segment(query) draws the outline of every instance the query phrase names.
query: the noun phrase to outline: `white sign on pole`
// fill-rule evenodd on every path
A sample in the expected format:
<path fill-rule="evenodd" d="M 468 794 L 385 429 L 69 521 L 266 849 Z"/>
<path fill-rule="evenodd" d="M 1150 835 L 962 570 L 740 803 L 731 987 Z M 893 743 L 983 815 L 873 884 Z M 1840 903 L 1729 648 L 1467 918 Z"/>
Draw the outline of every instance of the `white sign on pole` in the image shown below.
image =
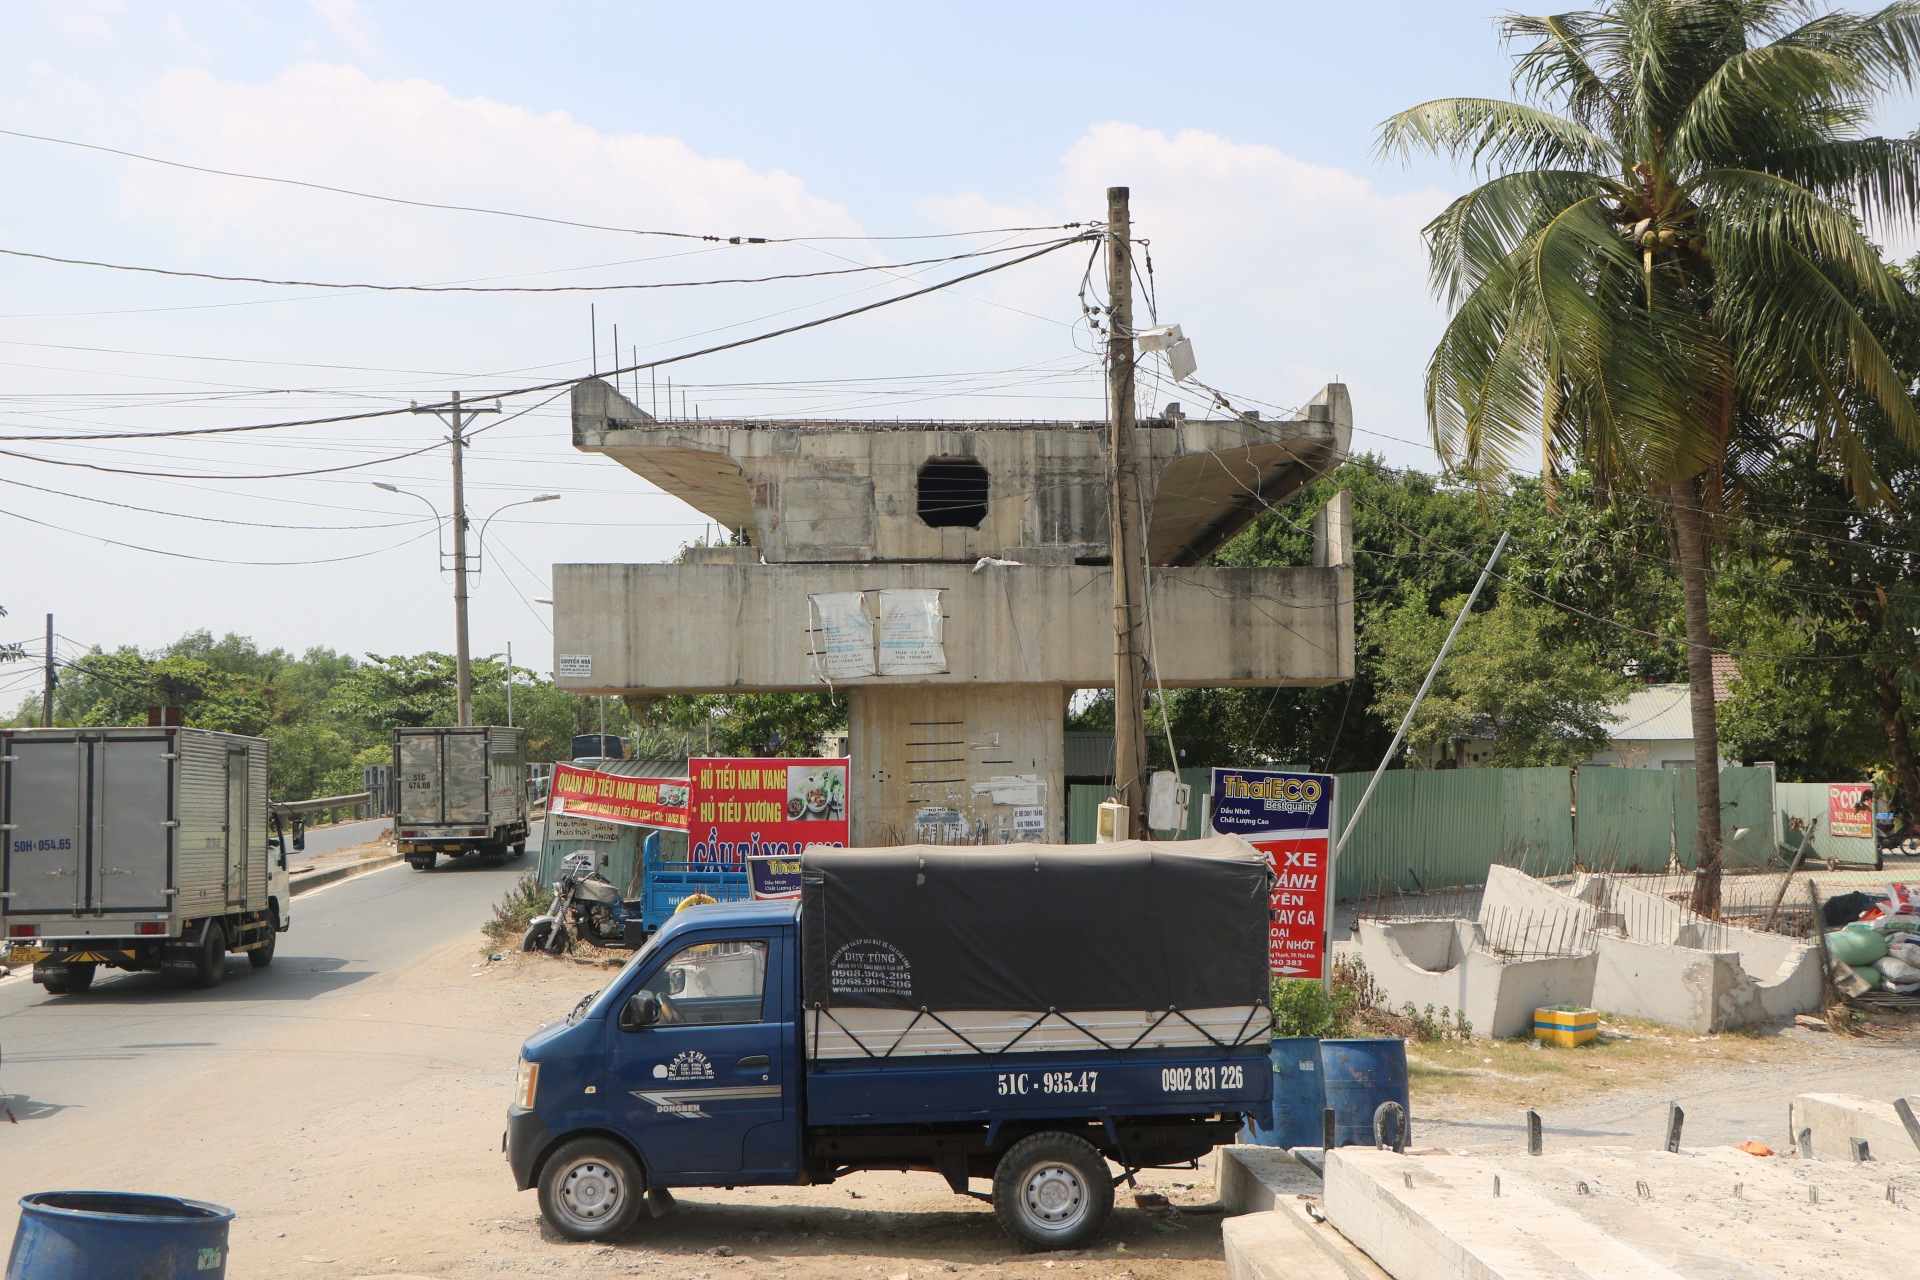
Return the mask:
<path fill-rule="evenodd" d="M 949 670 L 944 647 L 944 633 L 940 589 L 887 589 L 879 592 L 879 674 L 886 676 L 906 676 L 942 674 Z"/>
<path fill-rule="evenodd" d="M 810 594 L 809 601 L 815 615 L 817 644 L 809 646 L 817 674 L 829 681 L 871 676 L 875 674 L 872 618 L 867 611 L 864 592 Z"/>

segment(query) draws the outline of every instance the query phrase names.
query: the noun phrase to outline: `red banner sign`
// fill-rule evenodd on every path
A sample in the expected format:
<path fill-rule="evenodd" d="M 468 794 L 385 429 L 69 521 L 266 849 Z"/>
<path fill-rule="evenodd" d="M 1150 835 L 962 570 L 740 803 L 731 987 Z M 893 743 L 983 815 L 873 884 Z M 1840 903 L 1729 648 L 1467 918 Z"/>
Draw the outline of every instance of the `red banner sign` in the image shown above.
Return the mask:
<path fill-rule="evenodd" d="M 689 859 L 694 862 L 743 864 L 748 857 L 796 858 L 809 843 L 844 847 L 848 841 L 847 790 L 849 759 L 749 758 L 702 758 L 689 761 L 692 788 Z"/>
<path fill-rule="evenodd" d="M 563 764 L 555 765 L 548 805 L 549 812 L 631 826 L 686 831 L 689 824 L 689 780 L 622 776 Z"/>
<path fill-rule="evenodd" d="M 1831 836 L 1871 838 L 1875 836 L 1872 788 L 1870 784 L 1835 784 L 1829 786 L 1829 811 L 1827 829 Z"/>
<path fill-rule="evenodd" d="M 1327 927 L 1329 837 L 1325 832 L 1277 838 L 1252 837 L 1249 843 L 1268 857 L 1274 878 L 1270 896 L 1270 966 L 1274 974 L 1285 977 L 1317 979 L 1323 977 L 1323 950 Z"/>

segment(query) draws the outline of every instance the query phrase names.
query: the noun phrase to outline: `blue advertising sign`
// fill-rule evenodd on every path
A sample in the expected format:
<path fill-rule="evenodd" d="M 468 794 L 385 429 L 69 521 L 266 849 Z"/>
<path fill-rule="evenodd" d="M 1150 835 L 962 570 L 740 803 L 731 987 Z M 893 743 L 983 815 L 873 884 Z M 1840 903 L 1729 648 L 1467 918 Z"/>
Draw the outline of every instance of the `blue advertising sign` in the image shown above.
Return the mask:
<path fill-rule="evenodd" d="M 746 859 L 752 895 L 755 900 L 782 899 L 798 899 L 801 895 L 801 858 L 797 856 L 777 856 L 749 855 Z"/>
<path fill-rule="evenodd" d="M 1251 837 L 1259 834 L 1307 831 L 1329 832 L 1333 826 L 1334 776 L 1308 772 L 1217 768 L 1212 771 L 1213 828 L 1218 833 Z"/>

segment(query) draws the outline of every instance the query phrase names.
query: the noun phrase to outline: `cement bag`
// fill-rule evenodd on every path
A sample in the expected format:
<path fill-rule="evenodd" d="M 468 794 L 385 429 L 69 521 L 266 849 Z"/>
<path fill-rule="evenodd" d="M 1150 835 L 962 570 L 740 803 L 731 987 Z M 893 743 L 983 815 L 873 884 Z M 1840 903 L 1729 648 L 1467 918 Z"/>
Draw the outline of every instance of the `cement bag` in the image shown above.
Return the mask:
<path fill-rule="evenodd" d="M 1920 935 L 1908 934 L 1896 934 L 1889 938 L 1889 957 L 1896 958 L 1911 966 L 1920 967 Z"/>
<path fill-rule="evenodd" d="M 1855 975 L 1871 990 L 1883 989 L 1884 981 L 1883 975 L 1874 967 L 1850 966 Z"/>
<path fill-rule="evenodd" d="M 1836 958 L 1855 967 L 1871 965 L 1888 954 L 1886 938 L 1873 930 L 1848 927 L 1828 934 L 1827 940 L 1830 953 Z"/>
<path fill-rule="evenodd" d="M 1875 967 L 1881 974 L 1889 987 L 1899 984 L 1920 982 L 1920 966 L 1913 965 L 1900 958 L 1890 955 L 1876 962 Z"/>

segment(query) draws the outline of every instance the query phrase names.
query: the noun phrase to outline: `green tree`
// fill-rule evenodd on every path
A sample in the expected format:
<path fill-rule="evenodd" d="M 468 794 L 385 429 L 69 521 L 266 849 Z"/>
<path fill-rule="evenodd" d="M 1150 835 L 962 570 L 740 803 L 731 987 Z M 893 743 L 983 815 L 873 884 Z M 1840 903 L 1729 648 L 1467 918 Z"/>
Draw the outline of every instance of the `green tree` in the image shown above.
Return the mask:
<path fill-rule="evenodd" d="M 1481 765 L 1496 767 L 1572 765 L 1586 760 L 1608 743 L 1609 707 L 1627 694 L 1628 682 L 1603 665 L 1570 636 L 1566 616 L 1548 606 L 1529 603 L 1512 592 L 1489 609 L 1469 618 L 1409 729 L 1407 744 L 1414 761 L 1436 765 L 1457 764 L 1456 747 L 1466 739 L 1488 739 L 1493 746 Z M 1436 615 L 1416 600 L 1386 611 L 1376 622 L 1375 639 L 1383 655 L 1375 677 L 1378 689 L 1372 710 L 1385 722 L 1398 723 L 1417 692 L 1466 598 L 1448 600 Z"/>
<path fill-rule="evenodd" d="M 1872 405 L 1901 439 L 1920 442 L 1920 418 L 1887 352 L 1875 314 L 1902 308 L 1906 297 L 1855 219 L 1911 227 L 1920 186 L 1920 146 L 1861 134 L 1878 98 L 1914 84 L 1920 67 L 1920 5 L 1905 0 L 1871 14 L 1819 13 L 1793 0 L 1615 0 L 1591 11 L 1499 20 L 1505 38 L 1521 43 L 1513 80 L 1527 102 L 1456 98 L 1425 103 L 1388 119 L 1379 136 L 1384 154 L 1443 154 L 1495 175 L 1455 202 L 1425 230 L 1435 289 L 1454 311 L 1427 370 L 1428 411 L 1437 450 L 1482 474 L 1522 454 L 1538 458 L 1549 477 L 1582 462 L 1607 484 L 1637 488 L 1665 503 L 1682 589 L 1697 776 L 1698 909 L 1717 914 L 1720 876 L 1719 755 L 1711 680 L 1709 538 L 1737 461 L 1770 453 L 1779 423 L 1802 424 L 1864 502 L 1886 493 L 1853 426 L 1859 404 Z"/>

